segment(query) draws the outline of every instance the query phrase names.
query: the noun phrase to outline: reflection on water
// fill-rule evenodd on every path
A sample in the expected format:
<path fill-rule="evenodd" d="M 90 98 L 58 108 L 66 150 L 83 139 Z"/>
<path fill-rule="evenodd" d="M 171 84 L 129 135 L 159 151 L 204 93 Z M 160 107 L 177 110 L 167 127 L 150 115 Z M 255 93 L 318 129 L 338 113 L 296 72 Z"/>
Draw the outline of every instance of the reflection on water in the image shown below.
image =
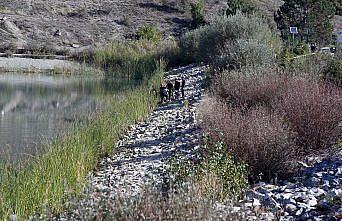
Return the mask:
<path fill-rule="evenodd" d="M 7 74 L 0 74 L 0 152 L 3 158 L 10 158 L 14 161 L 23 158 L 24 154 L 34 154 L 38 143 L 43 140 L 56 136 L 73 123 L 86 119 L 90 114 L 99 109 L 103 104 L 105 96 L 114 93 L 118 88 L 108 79 L 102 78 L 54 76 L 42 75 Z"/>

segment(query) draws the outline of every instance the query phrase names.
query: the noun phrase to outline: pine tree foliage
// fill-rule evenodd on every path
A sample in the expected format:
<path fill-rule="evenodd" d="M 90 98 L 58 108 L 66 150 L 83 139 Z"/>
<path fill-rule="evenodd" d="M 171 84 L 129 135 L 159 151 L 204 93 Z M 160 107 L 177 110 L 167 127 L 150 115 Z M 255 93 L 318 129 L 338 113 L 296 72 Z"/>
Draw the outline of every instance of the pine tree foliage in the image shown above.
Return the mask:
<path fill-rule="evenodd" d="M 315 42 L 321 44 L 328 44 L 331 40 L 333 28 L 332 19 L 335 14 L 336 10 L 336 6 L 332 0 L 285 0 L 285 2 L 275 14 L 275 20 L 277 24 L 278 28 L 281 32 L 283 39 L 287 40 L 290 39 L 291 35 L 289 31 L 289 27 L 293 26 L 298 27 L 298 36 L 299 40 L 303 40 L 309 42 Z"/>

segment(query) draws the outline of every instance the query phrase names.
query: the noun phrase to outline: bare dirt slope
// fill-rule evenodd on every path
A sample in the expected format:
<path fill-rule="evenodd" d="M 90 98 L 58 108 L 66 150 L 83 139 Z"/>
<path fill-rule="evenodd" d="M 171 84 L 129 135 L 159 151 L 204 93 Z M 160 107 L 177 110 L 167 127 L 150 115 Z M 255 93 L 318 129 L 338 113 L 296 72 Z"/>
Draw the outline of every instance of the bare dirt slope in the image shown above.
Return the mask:
<path fill-rule="evenodd" d="M 189 7 L 185 5 L 186 0 L 155 0 L 153 1 L 141 0 L 50 0 L 0 0 L 0 44 L 2 47 L 23 48 L 41 47 L 45 46 L 49 48 L 86 46 L 106 43 L 114 39 L 129 37 L 135 34 L 137 29 L 146 24 L 150 24 L 157 27 L 165 36 L 172 35 L 177 35 L 182 29 L 188 25 L 191 19 L 189 11 Z M 208 16 L 215 13 L 225 5 L 226 0 L 206 0 L 206 8 Z"/>

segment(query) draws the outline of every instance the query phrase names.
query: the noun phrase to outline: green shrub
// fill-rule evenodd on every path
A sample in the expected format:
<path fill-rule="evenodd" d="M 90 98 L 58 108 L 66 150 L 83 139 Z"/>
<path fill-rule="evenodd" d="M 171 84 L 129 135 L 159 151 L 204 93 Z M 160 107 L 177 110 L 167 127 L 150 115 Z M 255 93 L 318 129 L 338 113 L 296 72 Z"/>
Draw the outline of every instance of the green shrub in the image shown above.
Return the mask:
<path fill-rule="evenodd" d="M 328 65 L 324 71 L 324 78 L 329 81 L 331 81 L 339 85 L 342 85 L 342 60 L 334 59 L 330 61 Z"/>
<path fill-rule="evenodd" d="M 280 51 L 281 45 L 281 40 L 269 27 L 266 20 L 256 15 L 244 15 L 240 13 L 235 15 L 226 17 L 224 16 L 217 16 L 210 24 L 193 31 L 185 35 L 182 39 L 183 44 L 181 44 L 182 51 L 186 51 L 186 49 L 190 49 L 196 62 L 200 62 L 202 61 L 207 62 L 212 61 L 215 57 L 219 55 L 224 45 L 228 44 L 239 39 L 252 39 L 259 43 L 264 44 L 272 50 L 277 53 Z"/>
<path fill-rule="evenodd" d="M 196 0 L 196 2 L 191 4 L 191 8 L 192 22 L 192 26 L 193 28 L 197 28 L 205 23 L 204 14 L 204 9 L 205 5 L 204 0 Z"/>
<path fill-rule="evenodd" d="M 294 56 L 289 50 L 286 46 L 285 48 L 283 48 L 276 58 L 277 63 L 280 67 L 284 68 L 289 67 L 290 64 L 292 59 Z"/>
<path fill-rule="evenodd" d="M 237 161 L 229 151 L 227 151 L 227 146 L 222 142 L 218 142 L 214 144 L 207 147 L 209 151 L 207 154 L 206 159 L 202 165 L 202 169 L 199 175 L 201 179 L 205 179 L 207 173 L 211 173 L 215 175 L 220 181 L 223 188 L 221 192 L 221 196 L 216 198 L 222 199 L 222 201 L 226 199 L 226 197 L 235 198 L 241 196 L 241 193 L 247 188 L 248 184 L 247 180 L 248 174 L 246 165 Z M 213 190 L 208 189 L 209 192 Z"/>
<path fill-rule="evenodd" d="M 180 42 L 180 53 L 184 60 L 189 63 L 196 62 L 197 60 L 196 56 L 198 55 L 199 45 L 201 34 L 201 28 L 185 33 L 184 36 L 181 37 Z"/>
<path fill-rule="evenodd" d="M 251 3 L 249 0 L 228 0 L 228 7 L 226 11 L 226 14 L 229 15 L 234 15 L 239 11 L 243 12 L 241 13 L 246 13 L 248 14 L 254 12 L 255 8 Z"/>
<path fill-rule="evenodd" d="M 117 77 L 121 77 L 126 79 L 130 81 L 136 81 L 137 84 L 142 80 L 150 77 L 157 66 L 158 60 L 155 55 L 157 48 L 157 44 L 153 42 L 147 41 L 127 41 L 125 42 L 114 42 L 105 46 L 105 47 L 79 55 L 78 60 L 83 60 L 97 67 L 105 70 L 109 74 Z"/>
<path fill-rule="evenodd" d="M 160 43 L 157 47 L 155 54 L 156 60 L 163 59 L 166 61 L 168 67 L 174 67 L 179 66 L 183 64 L 188 64 L 185 59 L 182 55 L 180 50 L 179 43 L 175 38 L 168 38 Z"/>
<path fill-rule="evenodd" d="M 275 57 L 274 51 L 265 44 L 264 43 L 260 43 L 253 39 L 249 40 L 238 39 L 238 40 L 230 43 L 226 43 L 226 44 L 220 52 L 220 53 L 213 62 L 212 67 L 217 70 L 218 69 L 240 69 L 244 67 L 251 67 L 264 66 L 266 69 L 266 66 L 273 66 L 275 63 Z"/>
<path fill-rule="evenodd" d="M 239 198 L 248 185 L 247 179 L 248 175 L 246 165 L 237 161 L 230 152 L 227 152 L 227 146 L 221 142 L 207 142 L 205 149 L 202 154 L 204 156 L 197 156 L 197 161 L 179 161 L 179 159 L 175 160 L 171 163 L 171 171 L 174 176 L 176 186 L 185 182 L 190 178 L 199 183 L 202 187 L 203 194 L 207 196 L 223 202 L 228 198 L 231 199 L 235 199 Z"/>
<path fill-rule="evenodd" d="M 137 35 L 139 39 L 142 39 L 154 42 L 159 42 L 161 38 L 161 35 L 156 28 L 150 25 L 144 25 L 144 26 L 139 28 L 137 32 Z"/>
<path fill-rule="evenodd" d="M 294 54 L 297 55 L 302 55 L 309 54 L 310 52 L 309 46 L 304 42 L 301 41 L 297 43 L 293 50 Z"/>
<path fill-rule="evenodd" d="M 288 64 L 286 68 L 286 70 L 294 75 L 299 76 L 305 76 L 313 78 L 318 78 L 324 74 L 324 71 L 327 67 L 331 59 L 331 56 L 326 54 L 313 54 L 315 55 L 310 55 L 301 57 L 293 58 L 291 60 Z"/>

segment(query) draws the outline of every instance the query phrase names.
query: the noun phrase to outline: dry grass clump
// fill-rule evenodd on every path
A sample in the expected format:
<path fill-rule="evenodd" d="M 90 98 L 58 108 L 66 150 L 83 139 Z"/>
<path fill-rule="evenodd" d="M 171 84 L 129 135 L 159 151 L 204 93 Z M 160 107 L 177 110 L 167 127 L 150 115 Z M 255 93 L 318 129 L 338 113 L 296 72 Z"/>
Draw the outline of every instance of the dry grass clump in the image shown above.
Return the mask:
<path fill-rule="evenodd" d="M 216 177 L 209 174 L 206 177 L 205 186 L 202 182 L 198 182 L 191 179 L 183 183 L 182 186 L 176 189 L 172 189 L 167 193 L 162 193 L 159 189 L 147 187 L 140 195 L 129 197 L 123 197 L 117 196 L 113 199 L 106 200 L 97 205 L 100 209 L 96 213 L 92 211 L 81 211 L 81 220 L 119 220 L 123 221 L 128 220 L 197 220 L 244 220 L 238 214 L 231 212 L 231 205 L 227 206 L 226 211 L 220 211 L 216 210 L 216 199 L 207 195 L 207 189 L 204 188 L 209 184 L 212 191 L 218 191 L 222 189 L 222 187 Z"/>

